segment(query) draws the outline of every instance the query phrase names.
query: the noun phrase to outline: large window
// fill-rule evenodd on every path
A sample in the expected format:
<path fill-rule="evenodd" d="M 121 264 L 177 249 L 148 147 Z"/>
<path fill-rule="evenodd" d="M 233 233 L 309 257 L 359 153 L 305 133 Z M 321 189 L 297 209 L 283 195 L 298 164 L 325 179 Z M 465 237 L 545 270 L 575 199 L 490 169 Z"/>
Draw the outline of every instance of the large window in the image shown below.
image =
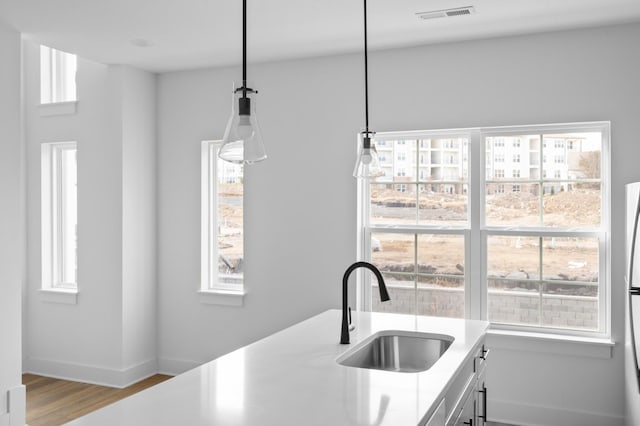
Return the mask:
<path fill-rule="evenodd" d="M 359 241 L 359 255 L 375 264 L 382 271 L 390 290 L 391 302 L 381 303 L 370 287 L 378 285 L 363 273 L 362 297 L 364 309 L 426 315 L 487 319 L 499 327 L 581 335 L 607 335 L 609 310 L 609 179 L 608 175 L 609 123 L 598 122 L 562 125 L 469 129 L 377 134 L 376 139 L 384 142 L 379 149 L 392 152 L 400 142 L 416 152 L 411 158 L 421 159 L 402 177 L 381 177 L 359 184 L 361 237 Z M 504 157 L 513 158 L 517 155 L 520 161 L 512 163 L 511 178 L 504 175 Z M 454 146 L 453 162 L 442 161 L 442 146 Z M 562 162 L 543 162 L 546 155 L 561 156 Z M 390 161 L 381 167 L 395 167 Z"/>
<path fill-rule="evenodd" d="M 244 256 L 243 243 L 243 166 L 224 161 L 218 158 L 218 151 L 221 145 L 221 141 L 204 141 L 202 145 L 202 186 L 201 250 L 202 254 L 201 263 L 201 290 L 208 291 L 243 292 L 243 260 Z"/>
<path fill-rule="evenodd" d="M 64 52 L 42 45 L 41 44 L 40 50 L 41 90 L 41 103 L 44 104 L 76 101 L 76 77 L 77 59 L 76 55 Z"/>
<path fill-rule="evenodd" d="M 51 143 L 42 144 L 41 151 L 41 166 L 42 246 L 42 287 L 46 289 L 73 289 L 77 287 L 77 151 L 75 142 Z"/>

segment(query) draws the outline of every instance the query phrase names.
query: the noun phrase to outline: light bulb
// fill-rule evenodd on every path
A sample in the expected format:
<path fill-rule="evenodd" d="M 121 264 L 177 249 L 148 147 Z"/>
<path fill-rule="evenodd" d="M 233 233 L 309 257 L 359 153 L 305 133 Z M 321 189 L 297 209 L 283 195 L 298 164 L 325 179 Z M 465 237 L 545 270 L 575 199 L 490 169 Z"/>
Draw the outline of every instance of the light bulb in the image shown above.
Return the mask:
<path fill-rule="evenodd" d="M 239 120 L 237 130 L 237 134 L 242 140 L 247 139 L 251 137 L 253 133 L 253 129 L 250 118 L 250 115 L 239 115 Z"/>
<path fill-rule="evenodd" d="M 371 154 L 371 150 L 368 148 L 364 148 L 366 149 L 363 149 L 361 160 L 364 165 L 370 165 L 373 159 Z"/>
<path fill-rule="evenodd" d="M 354 177 L 366 179 L 373 178 L 384 175 L 380 166 L 376 148 L 372 143 L 369 147 L 362 147 L 358 155 L 358 159 L 353 173 Z"/>

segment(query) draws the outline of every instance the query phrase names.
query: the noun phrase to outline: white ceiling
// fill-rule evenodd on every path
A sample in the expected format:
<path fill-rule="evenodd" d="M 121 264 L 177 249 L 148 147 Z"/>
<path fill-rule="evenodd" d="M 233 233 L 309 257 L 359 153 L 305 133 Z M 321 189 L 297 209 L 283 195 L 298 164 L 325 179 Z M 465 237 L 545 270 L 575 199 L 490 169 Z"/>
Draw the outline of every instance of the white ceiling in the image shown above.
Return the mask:
<path fill-rule="evenodd" d="M 0 0 L 0 20 L 24 34 L 26 38 L 100 62 L 110 64 L 126 64 L 156 72 L 235 64 L 241 62 L 241 0 Z M 640 21 L 640 0 L 368 0 L 369 46 L 374 49 L 557 30 L 635 21 Z M 248 0 L 248 57 L 251 62 L 352 52 L 362 49 L 363 19 L 363 0 Z M 473 15 L 431 20 L 418 20 L 415 13 L 471 5 L 477 10 Z"/>

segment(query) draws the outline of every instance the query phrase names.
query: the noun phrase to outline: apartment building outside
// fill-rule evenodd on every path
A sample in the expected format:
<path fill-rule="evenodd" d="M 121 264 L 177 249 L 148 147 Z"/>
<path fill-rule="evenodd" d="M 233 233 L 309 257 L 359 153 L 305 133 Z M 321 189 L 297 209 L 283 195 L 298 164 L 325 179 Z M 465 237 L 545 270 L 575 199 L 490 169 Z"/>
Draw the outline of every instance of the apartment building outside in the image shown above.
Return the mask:
<path fill-rule="evenodd" d="M 529 135 L 486 138 L 486 180 L 491 183 L 487 188 L 487 194 L 528 191 L 537 196 L 538 187 L 530 181 L 539 182 L 542 173 L 545 184 L 543 189 L 545 194 L 569 190 L 571 180 L 588 178 L 581 163 L 585 154 L 583 147 L 587 141 L 583 135 L 545 135 L 541 144 L 542 137 L 538 135 Z M 402 192 L 436 192 L 454 194 L 464 194 L 467 190 L 464 182 L 468 176 L 468 139 L 464 137 L 453 138 L 406 140 L 380 140 L 375 142 L 384 175 L 376 179 L 377 184 L 387 183 L 386 188 Z"/>

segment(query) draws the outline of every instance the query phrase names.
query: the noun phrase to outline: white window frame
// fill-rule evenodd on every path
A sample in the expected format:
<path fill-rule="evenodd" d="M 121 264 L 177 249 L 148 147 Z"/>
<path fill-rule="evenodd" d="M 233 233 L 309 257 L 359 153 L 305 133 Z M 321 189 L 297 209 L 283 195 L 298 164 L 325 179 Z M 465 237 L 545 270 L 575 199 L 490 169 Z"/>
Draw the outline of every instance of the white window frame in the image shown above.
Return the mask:
<path fill-rule="evenodd" d="M 377 232 L 406 233 L 419 235 L 430 234 L 463 235 L 465 243 L 465 261 L 470 258 L 470 250 L 477 245 L 477 237 L 471 235 L 468 227 L 455 225 L 450 227 L 443 227 L 439 225 L 433 225 L 381 227 L 371 226 L 368 222 L 370 215 L 370 203 L 361 201 L 370 199 L 370 189 L 364 180 L 358 179 L 357 227 L 357 236 L 358 240 L 357 249 L 357 257 L 371 262 L 371 234 Z M 469 137 L 469 131 L 465 130 L 417 131 L 376 133 L 376 141 L 398 140 L 402 142 L 412 139 L 421 141 L 418 149 L 423 148 L 422 141 L 434 138 L 442 139 L 451 138 Z M 358 285 L 357 298 L 357 306 L 362 310 L 371 311 L 372 307 L 371 300 L 372 296 L 370 274 L 363 274 L 361 270 L 356 272 Z M 475 291 L 470 288 L 470 274 L 465 274 L 464 282 L 465 302 L 465 318 L 479 317 L 480 312 L 470 303 L 472 295 Z M 477 182 L 465 175 L 466 185 L 474 192 Z M 469 169 L 468 173 L 471 177 L 476 174 L 475 165 L 468 164 Z M 405 188 L 407 184 L 394 182 L 394 189 Z M 473 148 L 469 140 L 468 149 L 470 152 Z M 439 181 L 438 183 L 447 184 L 447 181 Z M 467 214 L 471 217 L 471 213 L 468 209 Z M 470 210 L 473 204 L 469 203 Z"/>
<path fill-rule="evenodd" d="M 77 101 L 76 75 L 77 67 L 77 59 L 76 55 L 54 49 L 48 46 L 40 45 L 41 99 L 41 104 L 47 104 L 73 102 Z"/>
<path fill-rule="evenodd" d="M 232 284 L 224 281 L 218 269 L 218 220 L 217 216 L 218 196 L 218 151 L 222 144 L 220 140 L 209 140 L 201 142 L 201 279 L 199 292 L 202 303 L 232 306 L 242 306 L 246 292 L 244 284 L 244 276 L 239 277 L 235 276 L 232 279 L 238 281 Z"/>
<path fill-rule="evenodd" d="M 487 292 L 486 249 L 488 235 L 528 235 L 544 237 L 554 236 L 571 237 L 596 237 L 600 240 L 599 254 L 598 330 L 557 329 L 539 326 L 502 324 L 494 323 L 491 328 L 510 332 L 557 336 L 562 339 L 569 338 L 602 339 L 611 341 L 611 262 L 610 237 L 611 233 L 610 214 L 611 183 L 610 168 L 610 122 L 587 122 L 562 124 L 498 127 L 472 128 L 430 131 L 378 132 L 375 138 L 386 139 L 411 138 L 424 139 L 453 134 L 469 137 L 470 160 L 468 164 L 470 177 L 468 181 L 469 193 L 468 204 L 469 226 L 458 230 L 453 227 L 427 226 L 423 225 L 395 227 L 393 232 L 426 233 L 451 233 L 462 232 L 465 236 L 465 270 L 469 271 L 465 276 L 465 317 L 472 319 L 487 319 Z M 524 134 L 548 134 L 554 132 L 572 133 L 600 131 L 602 135 L 601 158 L 601 226 L 595 229 L 563 229 L 519 227 L 490 227 L 485 224 L 485 212 L 486 182 L 491 180 L 486 177 L 486 156 L 492 153 L 486 149 L 485 139 L 489 136 L 518 136 Z M 392 232 L 390 227 L 385 227 L 369 225 L 369 184 L 359 179 L 358 184 L 358 234 L 357 257 L 371 261 L 370 237 L 372 232 Z M 360 309 L 371 310 L 371 285 L 369 274 L 358 274 L 358 305 Z M 470 282 L 473 275 L 474 283 Z"/>
<path fill-rule="evenodd" d="M 64 154 L 72 149 L 77 157 L 77 142 L 56 142 L 54 143 L 42 143 L 41 149 L 41 291 L 47 293 L 53 302 L 58 301 L 65 303 L 75 303 L 78 286 L 77 277 L 77 236 L 73 259 L 68 256 L 67 238 L 63 237 L 67 234 L 65 217 L 72 215 L 77 219 L 77 187 L 74 190 L 76 198 L 75 204 L 76 212 L 67 211 L 68 188 L 63 185 L 63 176 L 67 173 L 63 159 Z M 74 272 L 72 279 L 65 272 L 72 265 Z M 66 294 L 68 296 L 51 295 L 52 292 Z M 76 161 L 76 182 L 77 186 L 77 160 Z M 78 231 L 73 230 L 73 235 Z"/>

